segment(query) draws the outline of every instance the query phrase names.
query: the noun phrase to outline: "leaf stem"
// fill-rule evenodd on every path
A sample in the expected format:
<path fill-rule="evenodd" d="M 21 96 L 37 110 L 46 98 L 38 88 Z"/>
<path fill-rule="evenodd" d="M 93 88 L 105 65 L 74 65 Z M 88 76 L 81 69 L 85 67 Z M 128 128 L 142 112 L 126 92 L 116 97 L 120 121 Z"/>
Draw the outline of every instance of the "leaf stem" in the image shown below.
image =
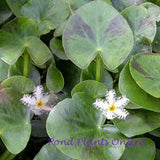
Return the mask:
<path fill-rule="evenodd" d="M 73 16 L 74 12 L 72 9 L 70 4 L 70 0 L 68 0 L 68 6 L 70 11 Z"/>
<path fill-rule="evenodd" d="M 99 81 L 100 83 L 101 71 L 101 58 L 99 54 L 99 51 L 96 59 L 96 81 Z"/>
<path fill-rule="evenodd" d="M 27 51 L 25 49 L 24 56 L 24 65 L 23 72 L 23 76 L 28 77 L 28 73 L 29 63 L 29 55 Z"/>
<path fill-rule="evenodd" d="M 7 149 L 0 158 L 0 160 L 10 160 L 15 159 L 13 158 L 17 155 L 11 154 Z"/>

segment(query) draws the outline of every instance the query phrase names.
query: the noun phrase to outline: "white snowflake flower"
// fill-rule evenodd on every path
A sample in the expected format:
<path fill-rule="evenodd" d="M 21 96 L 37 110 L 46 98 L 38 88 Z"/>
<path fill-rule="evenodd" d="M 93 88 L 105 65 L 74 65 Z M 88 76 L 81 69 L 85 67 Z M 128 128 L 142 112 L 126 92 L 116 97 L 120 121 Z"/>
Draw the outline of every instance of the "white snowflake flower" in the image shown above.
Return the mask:
<path fill-rule="evenodd" d="M 53 109 L 49 107 L 48 108 L 47 103 L 49 99 L 49 95 L 45 93 L 44 94 L 43 86 L 39 85 L 40 86 L 35 87 L 33 92 L 33 96 L 29 95 L 30 94 L 25 94 L 21 100 L 23 104 L 27 105 L 30 109 L 30 110 L 34 112 L 35 115 L 40 115 L 44 112 L 46 111 L 50 111 Z"/>
<path fill-rule="evenodd" d="M 128 111 L 123 108 L 129 103 L 129 99 L 128 99 L 124 96 L 123 96 L 116 98 L 116 95 L 115 90 L 111 90 L 106 93 L 106 100 L 98 99 L 97 98 L 95 103 L 92 104 L 96 107 L 96 108 L 100 110 L 107 118 L 108 119 L 112 120 L 113 119 L 117 117 L 117 118 L 121 119 L 125 119 L 129 113 Z"/>

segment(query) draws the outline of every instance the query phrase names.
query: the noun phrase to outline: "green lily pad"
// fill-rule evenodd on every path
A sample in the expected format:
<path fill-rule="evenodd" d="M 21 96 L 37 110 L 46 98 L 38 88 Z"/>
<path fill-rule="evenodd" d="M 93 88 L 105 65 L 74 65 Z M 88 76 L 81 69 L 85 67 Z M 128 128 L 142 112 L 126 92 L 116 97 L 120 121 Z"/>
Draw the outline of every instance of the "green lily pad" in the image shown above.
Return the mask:
<path fill-rule="evenodd" d="M 160 55 L 158 54 L 139 54 L 135 56 L 131 59 L 130 66 L 130 71 L 132 76 L 138 85 L 145 91 L 151 95 L 157 98 L 160 98 L 160 89 L 159 91 L 160 85 L 160 76 L 159 78 L 160 70 Z"/>
<path fill-rule="evenodd" d="M 51 38 L 50 45 L 51 50 L 53 53 L 54 54 L 59 58 L 64 60 L 68 60 L 68 58 L 65 54 L 64 49 L 62 45 L 62 40 L 61 40 L 57 38 L 53 38 L 52 40 Z"/>
<path fill-rule="evenodd" d="M 33 160 L 47 160 L 45 159 L 50 160 L 54 160 L 52 159 L 57 160 L 76 160 L 69 157 L 64 154 L 57 148 L 56 147 L 55 145 L 51 145 L 45 144 L 47 145 L 44 145 L 36 156 Z"/>
<path fill-rule="evenodd" d="M 105 85 L 97 81 L 91 80 L 87 80 L 85 81 L 84 81 L 76 85 L 73 89 L 71 93 L 72 97 L 75 93 L 79 92 L 83 92 L 89 94 L 91 97 L 96 98 L 100 98 L 105 96 L 108 89 L 107 88 Z"/>
<path fill-rule="evenodd" d="M 55 92 L 58 92 L 62 90 L 64 86 L 64 81 L 62 73 L 52 64 L 51 64 L 48 69 L 47 73 L 46 84 L 48 89 Z"/>
<path fill-rule="evenodd" d="M 146 38 L 150 40 L 151 42 L 153 41 L 156 34 L 156 24 L 155 20 L 151 20 L 153 19 L 149 16 L 148 15 L 148 11 L 145 7 L 141 6 L 131 6 L 133 7 L 129 7 L 122 11 L 122 15 L 125 17 L 133 31 L 134 35 L 136 41 L 145 37 Z"/>
<path fill-rule="evenodd" d="M 9 68 L 8 64 L 7 64 L 0 59 L 0 81 L 2 81 L 6 79 L 7 77 L 8 79 L 8 70 Z"/>
<path fill-rule="evenodd" d="M 0 3 L 0 24 L 7 20 L 12 14 L 12 13 L 9 8 L 8 5 L 5 0 L 1 0 Z"/>
<path fill-rule="evenodd" d="M 54 29 L 69 16 L 69 12 L 68 5 L 66 0 L 44 0 L 31 0 L 23 6 L 21 10 L 23 16 L 32 18 L 38 22 L 39 26 L 39 30 L 41 34 L 45 34 L 49 32 L 49 31 Z"/>
<path fill-rule="evenodd" d="M 20 57 L 15 64 L 9 66 L 8 75 L 9 77 L 19 75 L 23 75 L 23 72 L 24 62 L 22 57 Z M 41 78 L 40 80 L 40 74 L 38 70 L 30 63 L 32 62 L 29 62 L 28 75 L 28 76 L 36 85 L 40 85 Z"/>
<path fill-rule="evenodd" d="M 129 110 L 129 114 L 125 120 L 123 119 L 114 119 L 113 121 L 116 126 L 124 135 L 128 137 L 132 137 L 134 136 L 143 134 L 151 131 L 155 129 L 160 127 L 160 113 L 152 112 L 153 111 L 141 110 Z"/>
<path fill-rule="evenodd" d="M 142 3 L 142 7 L 143 6 L 147 9 L 149 14 L 154 21 L 160 21 L 160 7 L 152 3 L 148 2 L 144 3 Z"/>
<path fill-rule="evenodd" d="M 95 80 L 96 78 L 96 63 L 93 61 L 89 66 L 88 68 L 82 71 L 81 76 L 81 81 L 88 80 Z M 113 80 L 111 76 L 107 70 L 105 69 L 103 65 L 101 65 L 101 73 L 100 82 L 104 84 L 108 89 L 112 89 L 113 87 Z"/>
<path fill-rule="evenodd" d="M 91 62 L 96 56 L 99 53 L 105 65 L 111 70 L 113 70 L 119 66 L 126 58 L 133 47 L 133 37 L 132 32 L 125 19 L 109 4 L 102 1 L 94 1 L 84 5 L 77 10 L 74 15 L 70 18 L 69 22 L 66 27 L 63 36 L 63 44 L 65 51 L 67 55 L 76 65 L 82 69 L 87 68 Z"/>
<path fill-rule="evenodd" d="M 73 10 L 77 10 L 79 8 L 83 5 L 92 1 L 93 0 L 69 0 L 69 3 L 71 7 Z"/>
<path fill-rule="evenodd" d="M 22 94 L 31 93 L 33 90 L 35 86 L 35 84 L 28 78 L 21 76 L 14 76 L 12 77 L 11 77 L 5 80 L 1 83 L 2 87 L 7 88 L 11 88 L 17 91 Z"/>
<path fill-rule="evenodd" d="M 157 30 L 157 32 L 154 40 L 152 44 L 153 45 L 153 49 L 156 53 L 160 53 L 160 27 L 158 27 Z"/>
<path fill-rule="evenodd" d="M 131 140 L 133 144 L 134 143 L 137 142 L 137 145 L 128 145 L 127 144 L 126 149 L 124 153 L 120 159 L 121 160 L 154 160 L 155 155 L 156 151 L 155 145 L 153 141 L 151 139 L 147 138 L 135 138 Z M 144 145 L 139 145 L 139 141 L 142 144 L 146 144 Z"/>
<path fill-rule="evenodd" d="M 130 99 L 131 102 L 142 107 L 142 108 L 157 112 L 160 112 L 160 99 L 154 97 L 142 90 L 136 83 L 132 77 L 129 70 L 129 64 L 127 64 L 123 69 L 121 72 L 119 82 L 119 89 L 122 95 L 126 95 L 127 98 Z"/>
<path fill-rule="evenodd" d="M 13 154 L 17 154 L 23 150 L 26 146 L 29 140 L 31 132 L 30 116 L 30 112 L 20 101 L 21 95 L 18 94 L 15 90 L 7 89 L 3 89 L 0 91 L 4 101 L 1 105 L 0 103 L 0 137 L 7 148 L 9 152 L 10 152 Z"/>
<path fill-rule="evenodd" d="M 112 125 L 107 125 L 103 126 L 103 116 L 93 105 L 94 99 L 83 93 L 79 93 L 74 95 L 72 99 L 66 99 L 57 104 L 52 111 L 51 111 L 47 120 L 47 131 L 50 137 L 60 141 L 65 140 L 71 140 L 71 136 L 73 140 L 69 145 L 57 145 L 57 148 L 61 150 L 65 154 L 73 158 L 86 160 L 101 159 L 118 160 L 124 152 L 125 146 L 123 145 L 113 145 L 112 143 L 115 138 L 118 138 L 119 140 L 123 140 L 126 138 Z M 101 145 L 96 144 L 91 146 L 91 140 L 93 142 L 99 140 L 100 144 L 102 139 L 108 140 L 110 144 L 105 143 Z M 82 143 L 78 142 L 83 139 Z M 86 137 L 86 143 L 84 142 Z M 86 144 L 87 142 L 88 140 L 88 144 Z"/>
<path fill-rule="evenodd" d="M 6 0 L 6 1 L 14 14 L 17 16 L 21 16 L 22 15 L 21 12 L 21 8 L 25 3 L 29 1 L 30 0 Z"/>
<path fill-rule="evenodd" d="M 144 0 L 111 0 L 112 3 L 115 8 L 119 11 L 121 11 L 128 7 L 139 5 L 143 3 L 144 2 L 146 1 Z"/>
<path fill-rule="evenodd" d="M 38 38 L 35 36 L 38 36 L 38 27 L 35 21 L 28 18 L 20 17 L 18 18 L 16 18 L 8 23 L 2 28 L 4 29 L 0 31 L 0 52 L 1 50 L 0 56 L 6 63 L 10 64 L 14 64 L 17 60 L 23 53 L 25 49 L 27 50 L 30 55 L 32 60 L 38 65 L 42 65 L 43 64 L 51 58 L 51 53 L 47 46 Z"/>

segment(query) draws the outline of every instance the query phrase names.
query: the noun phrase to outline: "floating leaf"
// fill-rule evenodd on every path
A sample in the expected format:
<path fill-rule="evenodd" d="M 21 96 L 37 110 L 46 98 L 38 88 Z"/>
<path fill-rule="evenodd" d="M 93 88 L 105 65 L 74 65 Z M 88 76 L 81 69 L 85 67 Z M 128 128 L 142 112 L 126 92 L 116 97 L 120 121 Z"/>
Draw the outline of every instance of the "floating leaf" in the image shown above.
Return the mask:
<path fill-rule="evenodd" d="M 133 46 L 133 37 L 132 32 L 125 19 L 110 5 L 104 2 L 100 1 L 94 1 L 80 7 L 70 19 L 69 23 L 65 29 L 63 37 L 63 43 L 65 52 L 70 59 L 78 66 L 83 69 L 88 67 L 88 66 L 98 53 L 100 54 L 102 58 L 104 63 L 109 69 L 113 70 L 121 64 L 125 59 L 127 57 Z"/>
<path fill-rule="evenodd" d="M 51 58 L 51 53 L 46 45 L 38 38 L 35 36 L 38 36 L 38 27 L 35 21 L 28 18 L 20 17 L 18 18 L 16 18 L 10 22 L 6 24 L 0 32 L 0 56 L 6 63 L 10 64 L 14 64 L 17 60 L 23 53 L 25 49 L 27 50 L 30 55 L 32 59 L 37 65 L 41 65 L 43 64 Z"/>
<path fill-rule="evenodd" d="M 83 92 L 89 94 L 91 97 L 96 98 L 100 98 L 105 96 L 107 91 L 107 90 L 106 86 L 101 83 L 97 81 L 91 80 L 88 80 L 84 81 L 76 85 L 73 89 L 71 93 L 72 97 L 75 93 L 79 92 Z"/>
<path fill-rule="evenodd" d="M 83 93 L 79 93 L 74 95 L 72 99 L 67 99 L 61 102 L 57 105 L 54 108 L 50 113 L 47 122 L 47 131 L 50 137 L 60 141 L 65 140 L 71 140 L 71 137 L 73 137 L 73 145 L 57 145 L 57 148 L 67 155 L 73 158 L 86 160 L 101 159 L 118 160 L 123 153 L 125 148 L 124 145 L 119 145 L 113 146 L 111 140 L 116 139 L 114 138 L 119 138 L 119 140 L 123 140 L 126 138 L 112 125 L 108 125 L 102 126 L 103 120 L 103 115 L 93 106 L 93 102 L 96 100 L 92 98 Z M 86 143 L 91 140 L 95 141 L 99 140 L 101 144 L 102 139 L 108 140 L 110 142 L 107 147 L 106 140 L 104 145 L 89 145 L 81 143 L 78 146 L 78 140 L 86 138 Z"/>
<path fill-rule="evenodd" d="M 47 160 L 45 159 L 50 160 L 54 160 L 52 159 L 57 160 L 75 160 L 71 158 L 70 158 L 64 154 L 57 148 L 55 147 L 57 146 L 51 145 L 45 144 L 47 145 L 44 145 L 34 159 L 35 160 Z"/>
<path fill-rule="evenodd" d="M 160 137 L 160 128 L 158 128 L 154 130 L 148 133 L 151 133 L 149 134 L 156 136 L 156 137 Z"/>
<path fill-rule="evenodd" d="M 151 131 L 159 127 L 160 127 L 160 113 L 152 112 L 153 111 L 141 110 L 129 110 L 129 114 L 130 113 L 125 120 L 123 119 L 115 119 L 113 120 L 115 125 L 124 135 L 128 137 L 132 137 L 134 136 L 143 134 Z"/>
<path fill-rule="evenodd" d="M 152 3 L 146 2 L 147 3 L 143 3 L 142 6 L 144 6 L 148 11 L 148 13 L 154 21 L 160 21 L 160 7 Z"/>
<path fill-rule="evenodd" d="M 128 145 L 127 144 L 126 149 L 124 153 L 120 159 L 121 160 L 129 160 L 127 159 L 132 160 L 154 160 L 155 155 L 156 151 L 154 142 L 151 139 L 147 138 L 135 138 L 131 140 L 133 144 L 134 143 L 137 142 L 137 145 Z M 146 144 L 144 145 L 139 145 L 139 142 L 143 144 Z"/>
<path fill-rule="evenodd" d="M 144 0 L 111 0 L 114 7 L 119 11 L 121 11 L 128 7 L 139 5 L 143 3 L 144 2 L 146 1 Z"/>
<path fill-rule="evenodd" d="M 46 84 L 48 89 L 55 92 L 58 92 L 62 90 L 64 86 L 64 81 L 63 76 L 59 70 L 52 64 L 51 64 L 48 69 L 47 73 Z"/>
<path fill-rule="evenodd" d="M 57 38 L 53 38 L 52 40 L 51 38 L 50 45 L 51 51 L 59 58 L 64 60 L 68 60 L 68 58 L 65 54 L 64 49 L 62 45 L 62 40 L 61 40 Z"/>
<path fill-rule="evenodd" d="M 146 8 L 142 6 L 131 6 L 133 7 L 126 8 L 126 9 L 122 11 L 122 15 L 125 17 L 133 31 L 135 39 L 135 41 L 136 41 L 143 38 L 144 37 L 148 39 L 152 42 L 154 39 L 156 32 L 156 23 L 149 15 L 148 17 L 148 12 Z"/>
<path fill-rule="evenodd" d="M 3 88 L 11 88 L 17 91 L 22 94 L 31 93 L 33 91 L 35 84 L 28 78 L 21 76 L 14 76 L 12 77 L 11 77 L 3 81 L 1 84 Z"/>
<path fill-rule="evenodd" d="M 66 1 L 67 0 L 44 0 L 31 0 L 23 6 L 21 11 L 23 16 L 32 18 L 38 22 L 39 26 L 39 30 L 41 34 L 44 34 L 49 32 L 49 31 L 54 29 L 62 22 L 68 17 L 69 13 L 68 5 Z"/>
<path fill-rule="evenodd" d="M 127 64 L 123 69 L 121 72 L 119 82 L 119 89 L 121 93 L 122 94 L 127 96 L 127 98 L 129 98 L 131 102 L 142 107 L 142 108 L 157 112 L 160 112 L 160 99 L 153 97 L 152 96 L 148 94 L 139 87 L 134 80 L 131 75 L 129 69 L 129 65 Z"/>
<path fill-rule="evenodd" d="M 0 91 L 4 93 L 2 94 L 5 95 L 5 102 L 2 104 L 0 104 L 0 136 L 3 142 L 9 151 L 10 152 L 14 154 L 17 154 L 23 150 L 26 146 L 29 140 L 31 132 L 30 117 L 30 112 L 20 101 L 21 95 L 20 95 L 14 90 L 8 89 L 4 89 Z"/>
<path fill-rule="evenodd" d="M 14 14 L 17 16 L 21 16 L 22 15 L 20 9 L 21 11 L 21 8 L 25 3 L 29 1 L 30 0 L 6 0 L 6 1 Z"/>
<path fill-rule="evenodd" d="M 132 76 L 138 85 L 145 91 L 151 95 L 157 98 L 160 98 L 160 89 L 159 91 L 160 85 L 160 80 L 158 77 L 160 73 L 160 55 L 158 54 L 139 54 L 135 56 L 131 59 L 130 66 L 130 71 Z"/>
<path fill-rule="evenodd" d="M 88 80 L 95 80 L 96 78 L 96 63 L 93 61 L 89 66 L 88 68 L 82 71 L 81 76 L 81 81 Z M 113 80 L 111 76 L 107 70 L 105 69 L 103 65 L 101 65 L 101 71 L 100 78 L 100 82 L 107 86 L 108 89 L 112 89 L 113 87 Z"/>

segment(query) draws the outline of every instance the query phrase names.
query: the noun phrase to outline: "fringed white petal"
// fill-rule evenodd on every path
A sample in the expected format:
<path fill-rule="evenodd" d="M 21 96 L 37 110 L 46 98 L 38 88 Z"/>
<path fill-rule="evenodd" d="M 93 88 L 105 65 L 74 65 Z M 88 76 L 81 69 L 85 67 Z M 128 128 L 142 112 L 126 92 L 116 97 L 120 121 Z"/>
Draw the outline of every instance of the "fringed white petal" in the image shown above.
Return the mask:
<path fill-rule="evenodd" d="M 115 101 L 115 99 L 116 95 L 115 90 L 111 90 L 107 92 L 106 95 L 106 99 L 107 101 L 110 105 L 114 103 Z"/>
<path fill-rule="evenodd" d="M 44 112 L 43 111 L 42 109 L 35 106 L 31 106 L 30 109 L 35 115 L 40 115 Z"/>
<path fill-rule="evenodd" d="M 114 104 L 115 104 L 116 108 L 122 108 L 128 104 L 129 103 L 129 99 L 126 98 L 126 96 L 121 96 L 123 97 L 119 97 Z"/>
<path fill-rule="evenodd" d="M 114 113 L 115 113 L 117 118 L 121 119 L 125 119 L 127 116 L 128 114 L 129 116 L 129 112 L 128 111 L 124 109 L 119 108 L 115 110 Z"/>
<path fill-rule="evenodd" d="M 21 100 L 23 104 L 24 104 L 30 107 L 31 106 L 32 106 L 36 104 L 36 99 L 30 95 L 26 95 L 26 93 Z"/>
<path fill-rule="evenodd" d="M 44 104 L 48 104 L 47 103 L 50 97 L 50 95 L 46 94 L 44 95 L 43 96 L 41 99 L 42 100 Z"/>
<path fill-rule="evenodd" d="M 105 101 L 104 101 L 101 99 L 96 99 L 96 102 L 92 104 L 96 107 L 96 108 L 102 110 L 100 111 L 104 111 L 106 109 L 106 105 Z"/>
<path fill-rule="evenodd" d="M 33 93 L 33 94 L 37 100 L 37 101 L 41 101 L 40 100 L 43 96 L 43 91 L 44 93 L 43 87 L 44 86 L 40 85 L 36 87 L 35 86 Z"/>

